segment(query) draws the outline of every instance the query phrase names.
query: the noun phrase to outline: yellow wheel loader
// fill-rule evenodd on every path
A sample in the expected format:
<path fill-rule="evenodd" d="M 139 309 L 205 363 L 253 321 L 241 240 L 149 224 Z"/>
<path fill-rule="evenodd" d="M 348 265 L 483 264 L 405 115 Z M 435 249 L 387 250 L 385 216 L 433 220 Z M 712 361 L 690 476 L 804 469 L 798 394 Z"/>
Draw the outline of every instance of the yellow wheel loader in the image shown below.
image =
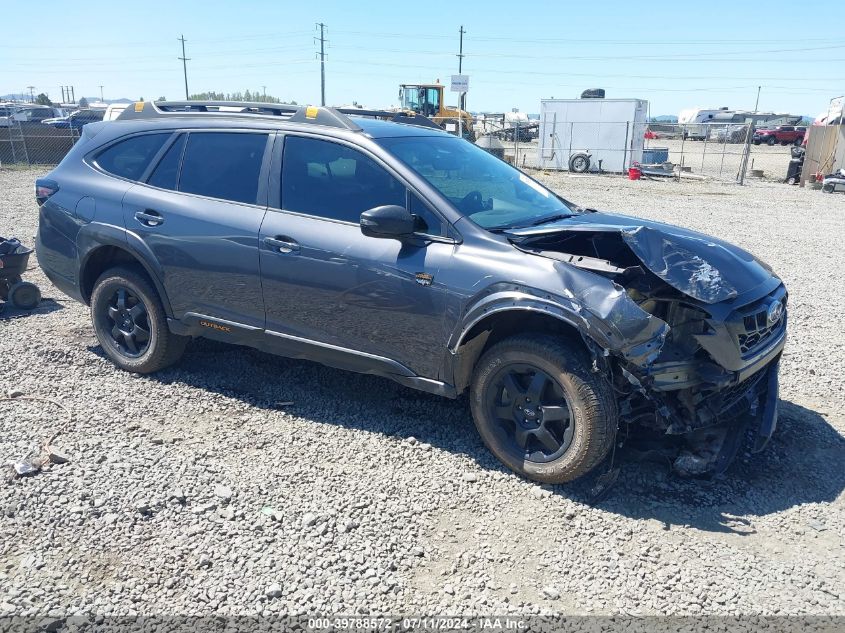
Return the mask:
<path fill-rule="evenodd" d="M 472 125 L 473 121 L 472 116 L 467 112 L 458 108 L 454 109 L 444 106 L 444 85 L 439 83 L 431 84 L 401 84 L 399 94 L 400 108 L 405 111 L 412 112 L 430 119 L 441 127 L 454 134 L 458 135 L 458 130 L 462 128 L 464 138 L 471 140 L 476 140 Z"/>

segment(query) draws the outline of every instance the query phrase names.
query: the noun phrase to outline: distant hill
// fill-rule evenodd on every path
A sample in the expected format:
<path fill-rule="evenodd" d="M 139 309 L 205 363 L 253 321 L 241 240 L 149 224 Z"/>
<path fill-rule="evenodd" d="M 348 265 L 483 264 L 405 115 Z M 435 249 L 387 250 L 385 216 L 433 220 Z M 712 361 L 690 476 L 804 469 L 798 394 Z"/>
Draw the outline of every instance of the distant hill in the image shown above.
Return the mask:
<path fill-rule="evenodd" d="M 115 99 L 106 99 L 101 101 L 99 97 L 87 96 L 84 98 L 90 103 L 104 103 L 108 104 L 115 103 L 133 103 L 132 99 L 123 98 Z M 0 95 L 0 101 L 17 101 L 30 102 L 30 96 L 28 93 L 24 94 L 12 94 Z M 51 99 L 56 103 L 57 99 Z M 83 96 L 76 100 L 78 102 Z"/>
<path fill-rule="evenodd" d="M 673 115 L 660 115 L 651 118 L 651 122 L 672 123 L 678 123 L 678 117 Z"/>
<path fill-rule="evenodd" d="M 98 97 L 84 97 L 90 103 L 105 103 L 109 104 L 116 103 L 133 103 L 135 100 L 125 98 L 115 99 L 105 99 L 101 101 Z"/>
<path fill-rule="evenodd" d="M 28 94 L 12 94 L 0 95 L 0 101 L 29 101 L 31 96 L 27 93 Z"/>

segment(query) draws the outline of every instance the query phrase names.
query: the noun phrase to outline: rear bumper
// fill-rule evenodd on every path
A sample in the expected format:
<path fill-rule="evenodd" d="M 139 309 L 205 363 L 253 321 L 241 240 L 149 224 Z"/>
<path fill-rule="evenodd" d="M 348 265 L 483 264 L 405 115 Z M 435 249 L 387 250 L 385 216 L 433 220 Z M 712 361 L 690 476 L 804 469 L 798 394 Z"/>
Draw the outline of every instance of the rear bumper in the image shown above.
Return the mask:
<path fill-rule="evenodd" d="M 79 266 L 70 266 L 69 262 L 77 263 L 76 250 L 74 246 L 66 246 L 66 252 L 46 246 L 42 238 L 42 230 L 39 230 L 36 236 L 36 246 L 35 251 L 39 266 L 51 283 L 66 295 L 81 303 L 85 303 L 75 274 Z M 64 244 L 67 240 L 54 234 L 54 241 L 60 241 Z M 68 276 L 61 274 L 58 270 L 64 270 Z"/>

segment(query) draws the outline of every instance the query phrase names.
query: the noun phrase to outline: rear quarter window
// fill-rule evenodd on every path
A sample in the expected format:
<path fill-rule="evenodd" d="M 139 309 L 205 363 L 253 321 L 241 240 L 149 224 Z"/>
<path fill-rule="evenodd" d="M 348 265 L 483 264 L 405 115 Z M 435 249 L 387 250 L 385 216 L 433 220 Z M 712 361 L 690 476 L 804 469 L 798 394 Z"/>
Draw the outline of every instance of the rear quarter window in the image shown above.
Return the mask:
<path fill-rule="evenodd" d="M 95 163 L 100 169 L 116 176 L 133 180 L 139 180 L 151 161 L 172 133 L 162 133 L 146 134 L 132 137 L 115 143 L 96 156 Z"/>
<path fill-rule="evenodd" d="M 153 186 L 165 189 L 173 190 L 177 189 L 179 169 L 180 163 L 184 148 L 186 136 L 185 134 L 180 134 L 179 138 L 170 146 L 158 164 L 154 169 L 147 183 Z"/>

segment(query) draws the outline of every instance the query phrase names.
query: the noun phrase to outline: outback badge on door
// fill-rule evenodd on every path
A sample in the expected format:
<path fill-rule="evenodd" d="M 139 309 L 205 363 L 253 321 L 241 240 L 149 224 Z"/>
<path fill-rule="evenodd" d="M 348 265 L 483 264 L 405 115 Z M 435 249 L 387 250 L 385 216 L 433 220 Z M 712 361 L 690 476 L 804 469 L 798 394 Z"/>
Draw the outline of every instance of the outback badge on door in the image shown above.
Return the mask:
<path fill-rule="evenodd" d="M 433 277 L 431 274 L 420 272 L 415 275 L 416 280 L 419 285 L 423 286 L 430 286 L 433 281 Z"/>

